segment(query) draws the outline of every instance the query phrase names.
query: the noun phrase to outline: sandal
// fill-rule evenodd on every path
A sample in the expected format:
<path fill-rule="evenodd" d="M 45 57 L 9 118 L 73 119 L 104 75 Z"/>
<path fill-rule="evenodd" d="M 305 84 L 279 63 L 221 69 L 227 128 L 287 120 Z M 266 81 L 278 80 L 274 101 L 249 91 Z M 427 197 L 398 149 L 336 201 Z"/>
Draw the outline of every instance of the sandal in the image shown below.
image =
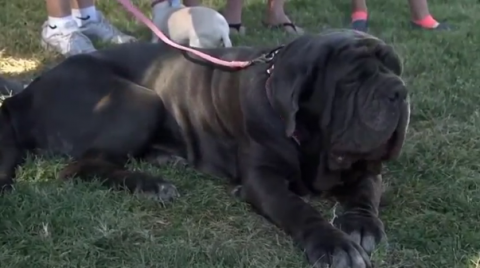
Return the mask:
<path fill-rule="evenodd" d="M 229 24 L 230 32 L 230 34 L 234 34 L 245 35 L 246 28 L 243 25 L 242 27 L 242 23 L 238 23 L 234 24 Z"/>
<path fill-rule="evenodd" d="M 230 34 L 234 34 L 245 35 L 246 29 L 242 24 L 243 23 L 228 23 L 230 31 L 229 32 Z M 224 17 L 225 17 L 223 8 L 219 10 L 216 10 Z"/>
<path fill-rule="evenodd" d="M 351 29 L 363 32 L 367 32 L 368 30 L 368 20 L 354 20 L 356 21 L 352 21 L 350 27 L 351 25 Z"/>
<path fill-rule="evenodd" d="M 290 22 L 281 23 L 274 25 L 269 24 L 263 21 L 262 20 L 262 24 L 266 27 L 271 30 L 282 30 L 286 32 L 286 33 L 300 35 L 304 34 L 304 30 L 301 28 L 295 25 L 294 23 Z"/>

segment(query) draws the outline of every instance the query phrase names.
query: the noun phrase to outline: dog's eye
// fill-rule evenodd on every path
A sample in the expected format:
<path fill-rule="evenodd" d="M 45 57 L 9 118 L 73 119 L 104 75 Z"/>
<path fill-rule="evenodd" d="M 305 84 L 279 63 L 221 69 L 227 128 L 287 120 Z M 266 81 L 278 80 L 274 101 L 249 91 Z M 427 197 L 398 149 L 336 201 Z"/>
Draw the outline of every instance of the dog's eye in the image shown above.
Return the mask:
<path fill-rule="evenodd" d="M 331 154 L 331 159 L 332 159 L 337 163 L 341 163 L 345 161 L 345 157 L 343 155 Z"/>

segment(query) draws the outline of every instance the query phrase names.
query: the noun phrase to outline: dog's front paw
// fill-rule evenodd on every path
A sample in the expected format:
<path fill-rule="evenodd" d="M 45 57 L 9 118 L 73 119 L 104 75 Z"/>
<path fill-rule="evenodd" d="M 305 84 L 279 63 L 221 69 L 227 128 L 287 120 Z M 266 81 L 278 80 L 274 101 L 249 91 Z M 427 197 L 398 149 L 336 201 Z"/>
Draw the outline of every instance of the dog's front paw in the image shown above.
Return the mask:
<path fill-rule="evenodd" d="M 372 266 L 369 258 L 367 254 L 361 246 L 348 237 L 349 236 L 339 230 L 333 228 L 331 229 L 313 236 L 311 241 L 307 247 L 306 251 L 309 262 L 313 267 L 318 268 L 371 268 Z"/>
<path fill-rule="evenodd" d="M 180 195 L 175 185 L 169 182 L 161 182 L 150 180 L 148 180 L 137 186 L 135 193 L 140 194 L 156 201 L 163 202 L 169 202 L 179 197 Z"/>
<path fill-rule="evenodd" d="M 335 218 L 333 222 L 334 225 L 349 235 L 351 239 L 363 247 L 363 248 L 370 256 L 380 242 L 386 237 L 383 222 L 375 215 L 369 212 L 358 211 L 354 210 L 350 210 Z"/>

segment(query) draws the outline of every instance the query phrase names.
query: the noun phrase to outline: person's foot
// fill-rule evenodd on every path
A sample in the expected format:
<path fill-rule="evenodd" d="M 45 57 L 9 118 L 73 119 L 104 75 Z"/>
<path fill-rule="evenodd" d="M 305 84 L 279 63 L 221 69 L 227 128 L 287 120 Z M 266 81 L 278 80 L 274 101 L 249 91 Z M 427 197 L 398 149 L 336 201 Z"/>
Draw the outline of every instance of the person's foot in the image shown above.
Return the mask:
<path fill-rule="evenodd" d="M 93 20 L 89 21 L 81 27 L 81 31 L 88 37 L 98 39 L 104 42 L 108 42 L 116 44 L 120 44 L 124 43 L 135 42 L 137 39 L 120 31 L 107 20 L 105 18 L 101 12 L 97 11 L 98 17 L 97 15 L 97 20 Z"/>
<path fill-rule="evenodd" d="M 450 30 L 453 28 L 449 24 L 445 23 L 438 22 L 432 15 L 428 15 L 420 19 L 417 19 L 413 18 L 411 22 L 412 22 L 412 25 L 416 28 L 428 30 Z"/>
<path fill-rule="evenodd" d="M 368 20 L 355 20 L 351 22 L 351 29 L 363 32 L 367 32 L 368 30 Z"/>
<path fill-rule="evenodd" d="M 412 21 L 411 23 L 414 28 L 426 30 L 435 31 L 448 31 L 453 29 L 453 27 L 452 26 L 448 24 L 443 22 L 441 23 L 439 22 L 436 26 L 432 27 L 425 27 L 416 23 Z"/>
<path fill-rule="evenodd" d="M 306 32 L 304 30 L 296 25 L 290 20 L 286 14 L 276 14 L 273 12 L 271 12 L 267 14 L 267 20 L 263 22 L 264 26 L 265 26 L 270 29 L 277 29 L 285 31 L 286 33 L 298 35 L 302 35 Z"/>
<path fill-rule="evenodd" d="M 230 35 L 245 35 L 246 31 L 246 29 L 242 24 L 242 15 L 241 11 L 242 7 L 242 4 L 237 3 L 233 2 L 234 6 L 230 6 L 228 5 L 233 3 L 229 1 L 227 1 L 227 8 L 223 9 L 217 11 L 225 18 L 228 23 L 229 27 L 229 31 Z"/>
<path fill-rule="evenodd" d="M 353 12 L 351 16 L 351 27 L 354 31 L 355 30 L 363 32 L 367 32 L 368 30 L 368 14 L 366 11 L 362 10 L 358 10 L 358 11 Z"/>
<path fill-rule="evenodd" d="M 196 6 L 200 6 L 200 1 L 198 0 L 184 0 L 183 3 L 185 6 L 190 7 Z"/>
<path fill-rule="evenodd" d="M 243 23 L 239 23 L 231 24 L 229 22 L 229 26 L 230 32 L 228 33 L 232 34 L 245 35 L 246 31 L 246 28 L 241 24 Z"/>
<path fill-rule="evenodd" d="M 411 22 L 413 27 L 420 29 L 429 30 L 438 30 L 443 31 L 447 30 L 452 30 L 452 26 L 448 24 L 443 22 L 439 22 L 436 20 L 430 15 L 422 19 L 417 20 L 413 19 L 412 20 Z"/>
<path fill-rule="evenodd" d="M 41 42 L 42 47 L 46 49 L 53 50 L 67 57 L 73 55 L 92 52 L 96 50 L 89 38 L 82 33 L 76 23 L 72 20 L 71 22 L 67 22 L 63 27 L 53 26 L 49 25 L 48 21 L 45 22 L 42 27 Z"/>

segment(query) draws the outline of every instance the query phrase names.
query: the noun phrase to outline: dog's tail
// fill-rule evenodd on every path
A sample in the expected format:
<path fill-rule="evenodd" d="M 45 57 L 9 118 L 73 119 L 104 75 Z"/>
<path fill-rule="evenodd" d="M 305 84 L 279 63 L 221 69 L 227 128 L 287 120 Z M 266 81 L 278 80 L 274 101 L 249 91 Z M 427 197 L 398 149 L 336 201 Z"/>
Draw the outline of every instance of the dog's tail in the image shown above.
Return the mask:
<path fill-rule="evenodd" d="M 222 34 L 222 40 L 224 47 L 232 47 L 232 43 L 230 38 L 229 36 L 229 32 L 227 32 Z"/>
<path fill-rule="evenodd" d="M 0 107 L 0 194 L 12 188 L 14 179 L 16 174 L 16 168 L 24 162 L 24 156 L 26 152 L 24 148 L 22 148 L 17 140 L 11 118 L 10 118 L 8 109 L 5 104 Z"/>
<path fill-rule="evenodd" d="M 218 13 L 217 14 L 217 26 L 220 33 L 221 31 L 221 40 L 220 40 L 223 44 L 224 47 L 232 47 L 232 42 L 229 35 L 230 33 L 230 26 L 228 22 L 222 14 Z"/>

